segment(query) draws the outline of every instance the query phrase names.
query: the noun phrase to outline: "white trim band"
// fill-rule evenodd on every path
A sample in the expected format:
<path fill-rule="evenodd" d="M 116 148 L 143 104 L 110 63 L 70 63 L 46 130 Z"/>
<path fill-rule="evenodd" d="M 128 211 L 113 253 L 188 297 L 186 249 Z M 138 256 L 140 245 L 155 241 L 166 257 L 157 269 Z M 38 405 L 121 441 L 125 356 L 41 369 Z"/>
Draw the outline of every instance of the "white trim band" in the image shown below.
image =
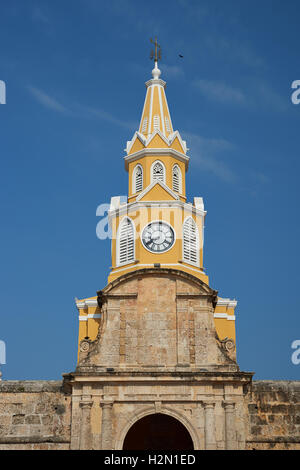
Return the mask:
<path fill-rule="evenodd" d="M 101 314 L 89 314 L 84 316 L 80 315 L 79 316 L 79 321 L 88 321 L 88 319 L 92 318 L 97 319 L 101 318 Z"/>
<path fill-rule="evenodd" d="M 219 296 L 217 303 L 218 306 L 223 306 L 229 308 L 236 308 L 237 304 L 237 300 L 232 300 L 228 298 L 220 298 Z"/>
<path fill-rule="evenodd" d="M 76 300 L 76 305 L 78 309 L 84 309 L 90 307 L 96 307 L 98 306 L 97 299 L 85 299 L 87 300 L 79 301 Z"/>
<path fill-rule="evenodd" d="M 215 313 L 214 316 L 214 318 L 222 319 L 231 320 L 235 321 L 236 318 L 235 315 L 229 315 L 225 313 Z"/>

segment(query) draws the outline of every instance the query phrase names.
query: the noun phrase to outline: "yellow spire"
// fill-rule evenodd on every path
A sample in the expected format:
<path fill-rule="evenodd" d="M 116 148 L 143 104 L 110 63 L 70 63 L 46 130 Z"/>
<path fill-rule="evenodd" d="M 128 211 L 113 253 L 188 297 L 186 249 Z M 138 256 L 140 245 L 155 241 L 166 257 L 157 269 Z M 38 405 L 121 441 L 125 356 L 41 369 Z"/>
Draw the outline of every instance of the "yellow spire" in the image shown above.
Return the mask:
<path fill-rule="evenodd" d="M 154 41 L 150 40 L 155 46 L 155 53 L 153 50 L 150 57 L 154 59 L 154 68 L 152 71 L 152 76 L 153 78 L 146 82 L 147 91 L 142 115 L 139 128 L 139 132 L 146 137 L 158 129 L 166 138 L 173 132 L 173 128 L 165 92 L 166 82 L 160 79 L 161 72 L 158 67 L 158 61 L 161 57 L 161 51 L 160 46 L 157 42 L 157 37 Z"/>

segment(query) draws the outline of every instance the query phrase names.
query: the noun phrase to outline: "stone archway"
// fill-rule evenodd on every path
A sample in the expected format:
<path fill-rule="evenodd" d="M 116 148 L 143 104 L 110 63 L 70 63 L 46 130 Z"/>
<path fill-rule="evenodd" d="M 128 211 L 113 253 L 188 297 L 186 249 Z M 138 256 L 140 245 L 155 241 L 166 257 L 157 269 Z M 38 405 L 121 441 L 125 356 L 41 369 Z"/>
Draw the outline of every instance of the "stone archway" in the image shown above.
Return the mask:
<path fill-rule="evenodd" d="M 123 445 L 123 450 L 193 450 L 194 448 L 192 438 L 184 425 L 180 421 L 169 415 L 160 413 L 147 415 L 140 419 L 131 426 L 126 435 Z"/>

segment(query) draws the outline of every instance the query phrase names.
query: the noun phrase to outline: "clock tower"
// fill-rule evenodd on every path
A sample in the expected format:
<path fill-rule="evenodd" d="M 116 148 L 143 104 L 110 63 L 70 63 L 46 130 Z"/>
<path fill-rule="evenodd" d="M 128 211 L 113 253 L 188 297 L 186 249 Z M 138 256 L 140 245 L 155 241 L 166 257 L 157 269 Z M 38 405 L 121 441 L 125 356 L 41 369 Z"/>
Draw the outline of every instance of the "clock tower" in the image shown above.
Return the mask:
<path fill-rule="evenodd" d="M 109 213 L 112 236 L 112 261 L 107 285 L 95 296 L 75 301 L 79 312 L 79 329 L 78 362 L 75 372 L 66 375 L 65 380 L 72 391 L 72 448 L 119 449 L 129 450 L 148 449 L 179 450 L 204 449 L 240 449 L 245 448 L 244 393 L 252 377 L 252 373 L 240 372 L 236 359 L 235 316 L 236 301 L 221 297 L 209 284 L 209 280 L 203 266 L 203 248 L 205 211 L 202 197 L 195 197 L 191 203 L 186 197 L 186 178 L 189 162 L 188 149 L 178 130 L 174 130 L 165 92 L 166 84 L 158 67 L 159 47 L 155 39 L 154 66 L 151 79 L 146 82 L 146 94 L 139 127 L 126 146 L 124 161 L 128 177 L 128 196 L 125 201 L 119 196 L 112 196 Z"/>
<path fill-rule="evenodd" d="M 139 127 L 126 147 L 125 168 L 128 173 L 128 199 L 126 203 L 121 203 L 121 197 L 112 197 L 109 215 L 112 232 L 112 265 L 109 282 L 124 274 L 143 268 L 157 266 L 176 269 L 194 275 L 208 285 L 208 277 L 203 270 L 203 237 L 205 213 L 202 197 L 195 197 L 192 204 L 186 200 L 186 175 L 189 163 L 188 149 L 178 130 L 174 130 L 165 92 L 166 82 L 160 78 L 161 72 L 156 58 L 152 72 L 152 78 L 146 82 L 146 95 Z"/>

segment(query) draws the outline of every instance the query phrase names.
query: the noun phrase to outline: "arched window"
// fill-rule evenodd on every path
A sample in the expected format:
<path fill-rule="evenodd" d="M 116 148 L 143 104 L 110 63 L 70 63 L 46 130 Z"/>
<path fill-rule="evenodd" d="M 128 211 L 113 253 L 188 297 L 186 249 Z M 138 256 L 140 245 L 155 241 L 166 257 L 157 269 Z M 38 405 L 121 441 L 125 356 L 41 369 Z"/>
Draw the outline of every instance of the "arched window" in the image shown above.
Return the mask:
<path fill-rule="evenodd" d="M 151 176 L 152 182 L 157 180 L 163 182 L 165 182 L 165 168 L 163 164 L 159 161 L 157 161 L 153 163 L 151 171 Z"/>
<path fill-rule="evenodd" d="M 180 193 L 182 192 L 182 180 L 181 171 L 178 165 L 176 163 L 173 167 L 172 172 L 172 186 L 174 191 Z"/>
<path fill-rule="evenodd" d="M 188 217 L 185 221 L 183 225 L 183 260 L 189 263 L 194 265 L 199 266 L 199 238 L 198 229 L 192 217 Z"/>
<path fill-rule="evenodd" d="M 133 176 L 133 194 L 142 191 L 143 187 L 143 169 L 141 165 L 137 165 L 134 169 Z"/>
<path fill-rule="evenodd" d="M 133 222 L 126 216 L 122 221 L 119 227 L 117 239 L 117 264 L 121 265 L 130 263 L 134 261 L 134 255 L 135 257 L 134 248 L 135 243 L 134 236 L 134 229 Z"/>

